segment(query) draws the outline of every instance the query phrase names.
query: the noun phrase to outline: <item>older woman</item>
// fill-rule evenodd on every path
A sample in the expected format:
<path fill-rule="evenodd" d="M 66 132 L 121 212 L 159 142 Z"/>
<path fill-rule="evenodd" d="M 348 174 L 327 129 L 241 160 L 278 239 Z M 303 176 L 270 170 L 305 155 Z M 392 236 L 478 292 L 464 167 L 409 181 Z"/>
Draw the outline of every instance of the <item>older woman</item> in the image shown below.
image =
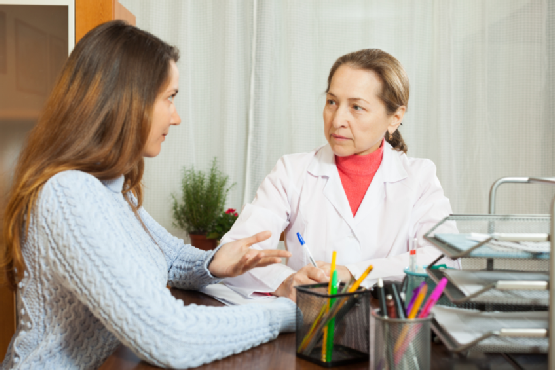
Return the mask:
<path fill-rule="evenodd" d="M 374 268 L 364 285 L 370 285 L 378 278 L 399 278 L 408 264 L 409 240 L 418 238 L 418 264 L 427 264 L 439 256 L 439 251 L 423 241 L 423 234 L 452 211 L 449 203 L 437 179 L 435 165 L 429 160 L 408 157 L 406 145 L 398 130 L 408 106 L 409 82 L 403 67 L 394 57 L 380 50 L 368 49 L 341 56 L 332 67 L 328 78 L 327 97 L 323 113 L 325 134 L 328 144 L 312 152 L 283 156 L 260 186 L 254 201 L 246 206 L 232 229 L 223 237 L 222 244 L 262 230 L 272 230 L 272 238 L 256 244 L 255 248 L 265 249 L 276 247 L 281 231 L 286 231 L 286 245 L 292 256 L 285 265 L 275 265 L 255 269 L 241 276 L 225 280 L 232 288 L 247 296 L 255 292 L 266 292 L 295 299 L 295 285 L 327 281 L 332 252 L 337 251 L 337 269 L 341 281 L 359 277 L 370 263 Z M 319 268 L 311 266 L 297 238 L 297 232 L 302 235 Z"/>

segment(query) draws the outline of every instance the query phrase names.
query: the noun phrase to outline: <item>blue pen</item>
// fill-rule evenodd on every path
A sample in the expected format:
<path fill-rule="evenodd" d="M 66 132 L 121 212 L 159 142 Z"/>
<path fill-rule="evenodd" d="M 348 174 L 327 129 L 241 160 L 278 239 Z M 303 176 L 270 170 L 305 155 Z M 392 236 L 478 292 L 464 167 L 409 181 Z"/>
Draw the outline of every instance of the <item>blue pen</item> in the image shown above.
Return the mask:
<path fill-rule="evenodd" d="M 298 233 L 296 234 L 301 245 L 304 249 L 306 252 L 308 256 L 310 261 L 314 267 L 318 267 L 307 246 L 300 233 Z"/>

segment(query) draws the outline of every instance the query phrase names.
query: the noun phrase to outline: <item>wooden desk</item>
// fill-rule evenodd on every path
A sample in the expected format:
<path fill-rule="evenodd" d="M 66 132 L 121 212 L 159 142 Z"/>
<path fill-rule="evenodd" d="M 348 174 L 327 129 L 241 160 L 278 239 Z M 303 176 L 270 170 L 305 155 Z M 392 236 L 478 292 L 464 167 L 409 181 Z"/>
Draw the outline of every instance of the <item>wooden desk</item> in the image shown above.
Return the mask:
<path fill-rule="evenodd" d="M 246 351 L 202 366 L 195 369 L 208 370 L 239 369 L 243 370 L 286 369 L 321 370 L 325 368 L 296 357 L 295 352 L 295 333 L 280 334 L 277 339 Z M 509 359 L 501 355 L 477 355 L 473 357 L 463 358 L 451 353 L 442 344 L 432 344 L 431 360 L 432 364 L 431 369 L 436 370 L 460 369 L 469 370 L 483 370 L 488 369 L 502 370 L 523 369 L 511 364 Z M 102 370 L 130 370 L 159 369 L 154 366 L 142 361 L 130 350 L 121 344 L 99 369 Z M 224 306 L 220 302 L 200 292 L 172 289 L 172 294 L 177 298 L 183 300 L 186 305 L 192 303 L 209 306 Z M 527 369 L 540 370 L 547 369 L 546 356 L 525 356 L 524 360 L 519 359 L 520 364 Z M 368 370 L 369 366 L 368 362 L 342 367 L 335 367 L 332 369 L 361 369 Z"/>

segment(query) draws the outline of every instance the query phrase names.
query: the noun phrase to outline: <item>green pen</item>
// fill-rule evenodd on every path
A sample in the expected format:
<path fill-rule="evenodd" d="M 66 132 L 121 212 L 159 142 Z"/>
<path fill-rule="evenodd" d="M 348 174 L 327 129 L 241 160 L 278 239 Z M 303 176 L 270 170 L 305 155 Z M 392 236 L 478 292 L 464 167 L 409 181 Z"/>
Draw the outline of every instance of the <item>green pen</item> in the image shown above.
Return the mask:
<path fill-rule="evenodd" d="M 332 362 L 332 356 L 334 344 L 335 317 L 329 321 L 328 326 L 327 334 L 326 353 L 326 362 Z M 331 284 L 331 295 L 337 294 L 338 288 L 340 283 L 337 276 L 337 270 L 334 270 L 332 275 Z M 331 298 L 329 304 L 330 310 L 334 303 L 335 299 Z"/>

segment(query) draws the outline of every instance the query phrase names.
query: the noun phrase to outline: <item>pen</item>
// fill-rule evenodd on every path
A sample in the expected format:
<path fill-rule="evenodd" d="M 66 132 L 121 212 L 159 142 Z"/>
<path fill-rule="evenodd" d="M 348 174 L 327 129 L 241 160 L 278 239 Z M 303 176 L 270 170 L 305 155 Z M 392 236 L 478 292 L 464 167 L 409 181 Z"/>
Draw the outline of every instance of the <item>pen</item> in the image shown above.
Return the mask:
<path fill-rule="evenodd" d="M 396 310 L 392 295 L 390 294 L 389 294 L 385 296 L 387 297 L 386 298 L 387 316 L 390 318 L 397 318 Z"/>
<path fill-rule="evenodd" d="M 406 300 L 406 296 L 405 292 L 401 291 L 399 294 L 400 299 L 404 317 L 406 317 L 406 306 L 405 304 Z"/>
<path fill-rule="evenodd" d="M 401 319 L 405 319 L 405 314 L 401 301 L 399 293 L 395 284 L 392 284 L 391 288 L 392 290 L 392 296 L 394 304 L 396 310 L 397 318 Z"/>
<path fill-rule="evenodd" d="M 446 286 L 448 281 L 446 277 L 443 277 L 437 285 L 436 287 L 433 291 L 421 312 L 419 316 L 419 318 L 425 318 L 428 316 L 431 309 L 439 299 L 444 290 Z"/>
<path fill-rule="evenodd" d="M 378 280 L 377 286 L 378 292 L 378 297 L 380 309 L 380 315 L 384 317 L 385 317 L 389 316 L 387 314 L 386 299 L 384 290 L 383 285 L 383 281 L 380 277 Z"/>
<path fill-rule="evenodd" d="M 416 316 L 426 296 L 428 288 L 426 284 L 424 282 L 424 286 L 419 290 L 418 295 L 412 307 L 409 312 L 408 319 L 414 319 Z"/>
<path fill-rule="evenodd" d="M 298 233 L 296 234 L 301 245 L 304 249 L 308 256 L 311 263 L 314 267 L 318 267 L 307 246 L 300 233 Z"/>
<path fill-rule="evenodd" d="M 406 308 L 406 315 L 408 315 L 417 297 L 420 290 L 426 285 L 425 281 L 422 281 L 422 282 L 418 287 L 413 290 L 410 302 L 409 303 Z"/>
<path fill-rule="evenodd" d="M 383 285 L 383 279 L 379 278 L 377 283 L 378 297 L 380 310 L 379 314 L 384 318 L 388 318 L 386 297 Z M 389 364 L 393 364 L 393 358 L 390 347 L 387 347 L 386 350 L 387 355 L 387 359 L 386 368 L 390 368 Z M 384 336 L 383 340 L 387 343 L 390 336 L 389 325 L 386 321 L 384 324 Z"/>

